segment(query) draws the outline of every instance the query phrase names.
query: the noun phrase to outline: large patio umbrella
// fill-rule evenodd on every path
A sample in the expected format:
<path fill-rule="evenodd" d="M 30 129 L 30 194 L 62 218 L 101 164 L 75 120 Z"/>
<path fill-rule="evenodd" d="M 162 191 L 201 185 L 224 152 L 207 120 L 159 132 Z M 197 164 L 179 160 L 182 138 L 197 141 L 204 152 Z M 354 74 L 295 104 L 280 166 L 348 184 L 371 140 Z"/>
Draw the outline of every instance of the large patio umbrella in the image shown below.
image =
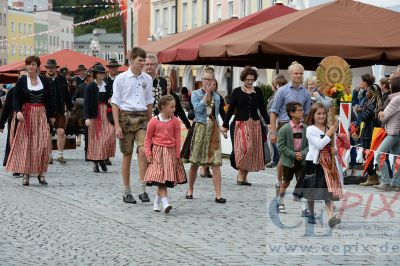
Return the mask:
<path fill-rule="evenodd" d="M 199 48 L 200 44 L 217 39 L 218 38 L 247 28 L 269 20 L 289 14 L 297 11 L 298 10 L 279 4 L 273 6 L 242 18 L 223 25 L 221 25 L 212 30 L 208 30 L 201 34 L 168 49 L 160 52 L 158 56 L 160 63 L 185 64 L 191 64 L 191 62 L 199 61 Z"/>
<path fill-rule="evenodd" d="M 342 57 L 353 67 L 375 64 L 396 65 L 400 60 L 400 13 L 350 0 L 340 0 L 300 11 L 262 23 L 201 45 L 199 54 L 203 62 L 225 65 L 253 65 L 259 67 L 275 67 L 276 61 L 279 61 L 281 67 L 286 67 L 294 60 L 300 61 L 307 69 L 315 69 L 323 57 L 334 55 Z"/>
<path fill-rule="evenodd" d="M 238 19 L 236 17 L 228 19 L 200 26 L 183 32 L 177 33 L 167 37 L 147 44 L 140 47 L 148 53 L 151 53 L 156 55 L 160 52 L 187 40 L 195 37 L 205 32 L 212 30 L 217 27 L 224 25 Z"/>
<path fill-rule="evenodd" d="M 74 51 L 66 49 L 64 50 L 58 51 L 50 54 L 39 56 L 41 63 L 41 72 L 46 70 L 45 66 L 48 59 L 55 59 L 60 67 L 67 67 L 71 71 L 75 71 L 78 65 L 83 64 L 87 68 L 92 67 L 95 63 L 99 62 L 105 66 L 108 62 L 102 59 L 90 56 Z M 18 62 L 10 64 L 0 67 L 0 73 L 17 73 L 21 68 L 25 66 L 25 61 L 23 60 Z M 119 68 L 120 72 L 125 70 L 128 68 L 123 66 Z"/>

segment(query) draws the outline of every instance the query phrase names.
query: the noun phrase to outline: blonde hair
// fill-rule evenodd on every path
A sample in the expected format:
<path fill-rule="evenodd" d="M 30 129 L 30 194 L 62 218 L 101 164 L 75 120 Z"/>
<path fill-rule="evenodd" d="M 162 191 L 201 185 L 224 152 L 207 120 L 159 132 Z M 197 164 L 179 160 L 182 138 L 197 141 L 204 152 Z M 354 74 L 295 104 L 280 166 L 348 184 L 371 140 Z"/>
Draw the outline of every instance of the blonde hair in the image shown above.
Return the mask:
<path fill-rule="evenodd" d="M 293 72 L 293 69 L 302 69 L 300 70 L 304 71 L 304 67 L 299 63 L 297 61 L 293 61 L 295 62 L 292 62 L 290 66 L 288 68 L 288 72 L 291 73 Z"/>
<path fill-rule="evenodd" d="M 159 101 L 157 106 L 159 111 L 162 112 L 163 107 L 167 106 L 171 101 L 175 101 L 174 97 L 171 95 L 164 95 L 166 96 L 162 96 Z"/>

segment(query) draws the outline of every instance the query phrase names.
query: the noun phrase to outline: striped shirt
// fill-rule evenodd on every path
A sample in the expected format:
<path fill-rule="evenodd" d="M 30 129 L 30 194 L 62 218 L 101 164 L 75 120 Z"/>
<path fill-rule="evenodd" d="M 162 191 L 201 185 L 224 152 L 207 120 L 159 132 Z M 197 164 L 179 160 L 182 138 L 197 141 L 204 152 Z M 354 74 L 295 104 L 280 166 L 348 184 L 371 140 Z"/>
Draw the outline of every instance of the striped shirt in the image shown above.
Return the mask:
<path fill-rule="evenodd" d="M 286 108 L 287 103 L 292 102 L 297 102 L 303 105 L 304 112 L 305 116 L 309 114 L 311 106 L 311 97 L 309 93 L 305 87 L 301 86 L 297 89 L 293 87 L 291 81 L 285 85 L 279 88 L 276 94 L 271 108 L 271 112 L 276 113 L 278 122 L 289 122 L 290 120 L 289 116 L 287 115 Z"/>

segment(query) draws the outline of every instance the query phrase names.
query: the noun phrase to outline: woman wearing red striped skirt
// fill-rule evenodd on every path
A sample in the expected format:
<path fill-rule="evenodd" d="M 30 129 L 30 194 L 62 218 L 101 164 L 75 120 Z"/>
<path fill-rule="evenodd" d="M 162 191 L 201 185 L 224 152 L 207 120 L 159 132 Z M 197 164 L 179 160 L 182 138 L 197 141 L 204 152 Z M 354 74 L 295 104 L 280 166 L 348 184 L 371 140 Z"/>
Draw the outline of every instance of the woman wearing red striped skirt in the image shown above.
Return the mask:
<path fill-rule="evenodd" d="M 236 109 L 234 120 L 231 125 L 231 136 L 233 145 L 233 149 L 231 157 L 231 163 L 234 168 L 239 170 L 237 178 L 237 184 L 240 185 L 250 186 L 252 184 L 247 181 L 248 172 L 253 172 L 263 170 L 265 162 L 264 159 L 262 131 L 262 126 L 258 112 L 261 114 L 266 124 L 269 124 L 269 118 L 264 103 L 264 98 L 260 88 L 252 86 L 259 75 L 256 70 L 250 67 L 245 67 L 241 73 L 240 78 L 244 85 L 233 90 L 231 97 L 229 108 L 226 114 L 222 130 L 227 133 L 229 122 Z"/>
<path fill-rule="evenodd" d="M 88 84 L 85 89 L 84 96 L 84 111 L 85 123 L 88 128 L 88 138 L 87 159 L 94 162 L 94 172 L 99 173 L 99 163 L 102 171 L 107 172 L 107 167 L 105 161 L 107 159 L 115 156 L 116 143 L 114 126 L 110 122 L 107 117 L 107 113 L 112 111 L 108 106 L 108 103 L 112 95 L 112 88 L 110 88 L 104 80 L 105 78 L 105 70 L 104 66 L 100 64 L 96 64 L 93 68 L 93 73 L 94 81 Z"/>
<path fill-rule="evenodd" d="M 161 211 L 160 205 L 162 204 L 165 213 L 169 213 L 173 206 L 168 202 L 167 193 L 167 187 L 173 187 L 178 184 L 186 183 L 186 174 L 183 165 L 180 161 L 181 131 L 180 121 L 174 115 L 176 103 L 172 95 L 167 95 L 161 97 L 158 103 L 158 109 L 161 113 L 151 119 L 147 127 L 145 142 L 144 147 L 147 160 L 149 164 L 146 173 L 144 181 L 149 185 L 158 185 L 154 206 L 153 210 L 157 212 Z"/>
<path fill-rule="evenodd" d="M 55 119 L 51 110 L 49 99 L 50 88 L 47 81 L 44 77 L 37 74 L 41 63 L 39 57 L 35 56 L 30 56 L 25 59 L 28 75 L 19 78 L 14 89 L 13 105 L 16 115 L 13 119 L 18 119 L 18 125 L 16 129 L 14 137 L 10 141 L 11 148 L 9 157 L 6 166 L 6 171 L 11 172 L 23 173 L 22 185 L 29 186 L 29 176 L 37 173 L 40 185 L 48 185 L 43 174 L 47 171 L 49 158 L 48 147 L 50 140 L 50 131 L 48 122 L 48 118 L 51 117 L 49 122 L 54 123 Z"/>

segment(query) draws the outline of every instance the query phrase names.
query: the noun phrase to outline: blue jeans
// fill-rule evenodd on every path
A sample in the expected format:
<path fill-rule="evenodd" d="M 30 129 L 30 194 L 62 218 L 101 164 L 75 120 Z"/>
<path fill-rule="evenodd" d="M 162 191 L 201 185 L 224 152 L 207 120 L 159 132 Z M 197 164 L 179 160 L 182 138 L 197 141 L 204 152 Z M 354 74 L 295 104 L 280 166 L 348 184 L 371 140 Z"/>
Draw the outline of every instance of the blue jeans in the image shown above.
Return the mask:
<path fill-rule="evenodd" d="M 389 135 L 385 137 L 385 138 L 382 142 L 377 150 L 377 152 L 384 152 L 396 155 L 399 155 L 400 151 L 400 135 Z M 391 167 L 390 165 L 391 169 L 388 167 L 389 163 L 387 159 L 382 167 L 381 172 L 382 183 L 385 184 L 389 184 L 396 187 L 400 186 L 400 171 L 393 175 L 393 179 L 391 179 L 391 171 L 393 174 L 394 170 L 394 166 L 395 162 Z"/>

